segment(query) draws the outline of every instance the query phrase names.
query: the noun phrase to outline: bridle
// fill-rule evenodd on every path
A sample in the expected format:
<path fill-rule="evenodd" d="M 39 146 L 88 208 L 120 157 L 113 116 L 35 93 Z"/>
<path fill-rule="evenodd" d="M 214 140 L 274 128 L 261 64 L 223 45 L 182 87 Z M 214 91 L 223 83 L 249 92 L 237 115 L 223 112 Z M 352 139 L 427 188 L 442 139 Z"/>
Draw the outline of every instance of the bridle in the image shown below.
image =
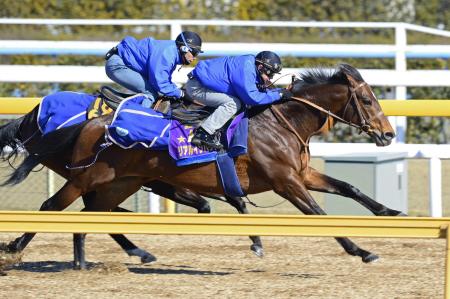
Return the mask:
<path fill-rule="evenodd" d="M 327 116 L 325 123 L 331 124 L 330 119 L 335 119 L 348 125 L 356 128 L 363 132 L 370 134 L 373 130 L 371 126 L 371 118 L 365 118 L 361 108 L 360 104 L 356 95 L 356 91 L 361 88 L 367 85 L 366 81 L 362 83 L 355 87 L 349 87 L 350 94 L 351 94 L 345 106 L 344 111 L 341 117 L 333 113 L 329 110 L 324 109 L 318 105 L 313 103 L 306 99 L 297 97 L 291 97 L 291 101 L 292 100 L 303 103 L 320 111 L 325 113 Z M 303 140 L 303 139 L 282 113 L 281 113 L 277 107 L 271 105 L 271 108 L 274 114 L 281 119 L 288 128 L 297 138 L 300 142 L 305 148 L 309 147 L 309 144 Z M 352 101 L 354 102 L 360 121 L 359 125 L 352 122 L 344 119 L 349 105 Z"/>
<path fill-rule="evenodd" d="M 360 88 L 367 85 L 366 81 L 365 83 L 364 81 L 354 88 L 353 87 L 349 87 L 349 89 L 351 93 L 350 99 L 348 100 L 343 112 L 342 116 L 344 119 L 349 105 L 352 100 L 354 102 L 359 118 L 361 122 L 359 126 L 358 125 L 354 125 L 350 122 L 347 122 L 347 124 L 351 125 L 366 133 L 369 133 L 373 131 L 371 124 L 372 116 L 367 119 L 363 115 L 361 105 L 356 96 L 356 91 Z"/>

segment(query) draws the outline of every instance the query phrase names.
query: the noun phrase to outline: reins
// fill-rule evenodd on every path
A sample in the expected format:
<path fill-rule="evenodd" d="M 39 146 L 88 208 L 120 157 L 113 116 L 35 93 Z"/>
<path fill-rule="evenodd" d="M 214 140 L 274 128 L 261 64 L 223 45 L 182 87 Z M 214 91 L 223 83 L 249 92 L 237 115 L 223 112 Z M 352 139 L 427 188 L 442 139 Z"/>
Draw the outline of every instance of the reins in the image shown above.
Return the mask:
<path fill-rule="evenodd" d="M 297 138 L 300 142 L 305 148 L 309 147 L 309 144 L 305 142 L 295 129 L 290 123 L 279 110 L 277 107 L 273 106 L 271 106 L 271 108 L 274 113 L 277 116 L 282 119 L 284 123 L 289 129 Z"/>
<path fill-rule="evenodd" d="M 356 94 L 356 90 L 368 84 L 365 82 L 363 82 L 354 88 L 350 88 L 351 95 L 347 102 L 343 114 L 343 118 L 330 111 L 325 109 L 317 104 L 313 103 L 306 99 L 298 97 L 291 97 L 291 99 L 305 104 L 309 106 L 326 114 L 328 118 L 336 119 L 348 125 L 356 128 L 367 133 L 371 132 L 370 125 L 370 119 L 366 120 L 361 112 L 361 108 L 357 99 Z M 288 128 L 297 138 L 304 148 L 308 148 L 309 144 L 303 140 L 303 139 L 291 124 L 276 106 L 270 106 L 271 109 L 275 115 L 281 119 Z M 355 102 L 356 110 L 361 121 L 360 125 L 355 124 L 352 122 L 344 119 L 347 109 L 349 105 L 352 100 Z"/>

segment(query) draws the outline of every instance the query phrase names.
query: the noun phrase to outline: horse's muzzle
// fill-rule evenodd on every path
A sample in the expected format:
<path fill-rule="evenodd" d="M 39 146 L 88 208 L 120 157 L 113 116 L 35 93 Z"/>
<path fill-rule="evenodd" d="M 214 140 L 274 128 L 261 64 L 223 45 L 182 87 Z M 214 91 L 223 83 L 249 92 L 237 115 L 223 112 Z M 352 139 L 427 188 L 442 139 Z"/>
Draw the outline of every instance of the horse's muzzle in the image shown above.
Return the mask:
<path fill-rule="evenodd" d="M 395 133 L 393 132 L 381 132 L 377 130 L 374 130 L 369 134 L 377 146 L 386 146 L 390 145 L 392 141 L 395 136 Z"/>

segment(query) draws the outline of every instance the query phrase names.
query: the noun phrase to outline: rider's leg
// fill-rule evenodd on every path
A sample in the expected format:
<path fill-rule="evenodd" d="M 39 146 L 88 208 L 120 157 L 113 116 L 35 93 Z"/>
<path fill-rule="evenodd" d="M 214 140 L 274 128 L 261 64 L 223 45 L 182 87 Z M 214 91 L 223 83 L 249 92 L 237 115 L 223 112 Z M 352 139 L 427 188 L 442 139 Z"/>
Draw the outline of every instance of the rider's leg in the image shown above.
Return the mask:
<path fill-rule="evenodd" d="M 209 134 L 211 139 L 215 132 L 219 129 L 229 120 L 234 116 L 241 106 L 240 100 L 236 97 L 213 91 L 205 87 L 196 79 L 192 77 L 186 85 L 186 92 L 190 97 L 203 104 L 210 107 L 216 107 L 216 110 L 201 124 L 199 132 L 197 132 L 191 142 L 196 146 L 196 138 L 198 141 L 209 142 L 207 134 Z M 204 132 L 200 132 L 201 128 Z"/>
<path fill-rule="evenodd" d="M 155 101 L 158 96 L 157 92 L 153 91 L 153 90 L 146 81 L 142 75 L 126 66 L 122 59 L 119 55 L 112 55 L 107 61 L 105 65 L 106 74 L 110 79 L 124 87 L 134 92 L 146 94 L 147 99 L 143 101 L 142 106 L 149 108 Z"/>

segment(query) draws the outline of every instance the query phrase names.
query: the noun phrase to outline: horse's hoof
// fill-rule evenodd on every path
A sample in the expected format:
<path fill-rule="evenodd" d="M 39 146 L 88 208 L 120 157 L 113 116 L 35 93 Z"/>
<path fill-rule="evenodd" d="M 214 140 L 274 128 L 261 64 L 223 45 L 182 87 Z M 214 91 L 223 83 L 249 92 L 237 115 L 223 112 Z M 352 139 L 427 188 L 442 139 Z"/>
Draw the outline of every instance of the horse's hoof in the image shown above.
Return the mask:
<path fill-rule="evenodd" d="M 7 243 L 3 242 L 1 242 L 0 245 L 0 251 L 4 251 L 5 252 L 9 251 Z"/>
<path fill-rule="evenodd" d="M 14 242 L 4 243 L 6 242 L 1 242 L 0 245 L 0 251 L 5 252 L 9 254 L 15 254 L 19 253 L 19 251 L 16 244 Z"/>
<path fill-rule="evenodd" d="M 141 257 L 141 262 L 144 264 L 154 262 L 158 259 L 157 258 L 151 254 L 148 254 Z"/>
<path fill-rule="evenodd" d="M 262 247 L 263 246 L 252 244 L 250 248 L 251 248 L 251 249 L 254 253 L 257 256 L 261 258 L 264 256 L 264 251 Z"/>
<path fill-rule="evenodd" d="M 362 256 L 362 261 L 365 263 L 369 263 L 377 261 L 380 258 L 376 255 L 371 253 L 367 255 L 363 257 Z"/>
<path fill-rule="evenodd" d="M 149 263 L 153 262 L 157 260 L 157 258 L 148 252 L 145 251 L 139 248 L 134 248 L 136 249 L 128 250 L 127 249 L 127 254 L 130 256 L 137 256 L 141 258 L 141 262 L 144 263 Z"/>

